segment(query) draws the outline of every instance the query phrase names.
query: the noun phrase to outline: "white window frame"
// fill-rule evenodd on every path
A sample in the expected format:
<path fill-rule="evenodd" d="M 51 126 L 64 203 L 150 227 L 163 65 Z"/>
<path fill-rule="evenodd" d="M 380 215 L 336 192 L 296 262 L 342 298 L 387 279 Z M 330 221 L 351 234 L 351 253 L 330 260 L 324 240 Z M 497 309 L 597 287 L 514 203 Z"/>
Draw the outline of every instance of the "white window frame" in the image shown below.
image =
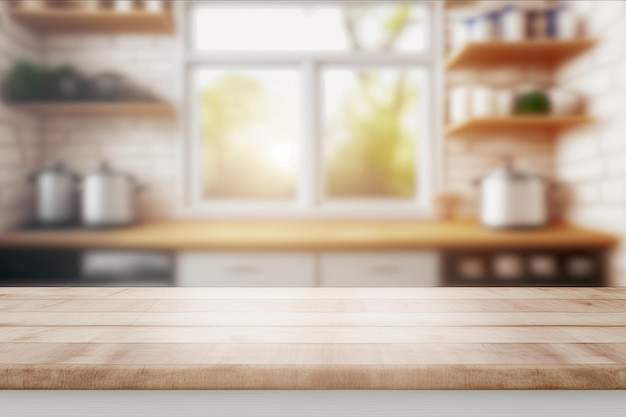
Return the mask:
<path fill-rule="evenodd" d="M 185 118 L 182 168 L 182 214 L 186 216 L 221 218 L 253 217 L 268 218 L 403 219 L 412 218 L 420 219 L 433 217 L 432 197 L 440 179 L 441 153 L 438 139 L 442 128 L 441 102 L 442 81 L 440 75 L 442 71 L 441 49 L 442 13 L 440 2 L 418 1 L 430 8 L 429 43 L 425 52 L 408 54 L 389 53 L 363 54 L 347 52 L 331 53 L 264 52 L 258 56 L 254 53 L 219 53 L 195 51 L 192 40 L 194 29 L 193 11 L 199 8 L 227 6 L 229 2 L 219 1 L 185 2 L 180 18 L 183 30 L 182 49 L 183 114 Z M 218 200 L 209 201 L 201 196 L 200 157 L 199 148 L 201 144 L 198 126 L 198 107 L 195 102 L 197 96 L 195 71 L 202 68 L 247 67 L 257 68 L 268 67 L 292 67 L 301 71 L 302 81 L 303 134 L 300 140 L 300 159 L 296 197 L 292 202 L 236 199 L 236 201 Z M 340 201 L 324 201 L 324 176 L 323 141 L 319 140 L 321 123 L 320 106 L 320 76 L 324 66 L 332 67 L 419 68 L 426 69 L 427 82 L 423 85 L 429 89 L 419 106 L 428 106 L 430 110 L 418 112 L 423 125 L 417 148 L 416 196 L 410 199 L 359 199 Z M 258 6 L 259 2 L 238 2 L 237 6 Z M 263 2 L 263 6 L 274 4 L 284 5 L 288 2 Z M 291 4 L 298 4 L 299 0 L 291 0 Z M 321 0 L 320 4 L 334 3 Z"/>

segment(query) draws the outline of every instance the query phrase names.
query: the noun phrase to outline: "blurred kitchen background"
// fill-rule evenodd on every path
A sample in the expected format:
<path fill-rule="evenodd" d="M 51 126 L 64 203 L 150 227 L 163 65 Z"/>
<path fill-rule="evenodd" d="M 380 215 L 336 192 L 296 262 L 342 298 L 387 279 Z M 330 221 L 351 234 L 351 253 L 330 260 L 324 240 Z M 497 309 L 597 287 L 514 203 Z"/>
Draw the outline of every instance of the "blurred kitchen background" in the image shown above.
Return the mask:
<path fill-rule="evenodd" d="M 404 1 L 333 2 L 105 1 L 1 1 L 0 7 L 0 285 L 361 286 L 579 286 L 626 285 L 626 251 L 619 241 L 626 236 L 626 57 L 626 1 Z"/>

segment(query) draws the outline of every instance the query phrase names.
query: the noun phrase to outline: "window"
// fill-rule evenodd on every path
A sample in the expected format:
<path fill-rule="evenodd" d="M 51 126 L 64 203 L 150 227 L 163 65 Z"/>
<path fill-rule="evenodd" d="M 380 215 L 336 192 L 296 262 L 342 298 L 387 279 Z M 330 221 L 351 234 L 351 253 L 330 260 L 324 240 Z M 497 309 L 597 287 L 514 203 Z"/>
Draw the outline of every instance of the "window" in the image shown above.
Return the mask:
<path fill-rule="evenodd" d="M 188 200 L 192 208 L 218 213 L 337 214 L 359 214 L 379 212 L 388 215 L 423 212 L 429 207 L 433 170 L 434 67 L 433 5 L 426 2 L 375 1 L 371 2 L 263 2 L 255 3 L 195 2 L 187 10 L 189 34 L 186 58 L 190 118 L 188 136 L 189 171 L 187 177 Z"/>

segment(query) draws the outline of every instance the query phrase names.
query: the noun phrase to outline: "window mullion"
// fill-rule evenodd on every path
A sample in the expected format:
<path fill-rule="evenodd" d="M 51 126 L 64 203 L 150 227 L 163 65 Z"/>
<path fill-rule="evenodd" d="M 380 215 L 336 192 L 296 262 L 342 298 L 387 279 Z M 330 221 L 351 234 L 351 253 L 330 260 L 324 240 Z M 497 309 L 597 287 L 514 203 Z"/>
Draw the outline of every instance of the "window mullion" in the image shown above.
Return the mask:
<path fill-rule="evenodd" d="M 311 60 L 305 60 L 301 63 L 303 75 L 303 90 L 302 105 L 303 113 L 302 117 L 303 121 L 303 130 L 302 134 L 300 159 L 301 163 L 300 178 L 300 194 L 302 203 L 305 208 L 310 209 L 316 206 L 318 201 L 318 195 L 317 191 L 318 185 L 318 136 L 317 117 L 318 97 L 316 77 L 317 65 L 315 61 Z"/>

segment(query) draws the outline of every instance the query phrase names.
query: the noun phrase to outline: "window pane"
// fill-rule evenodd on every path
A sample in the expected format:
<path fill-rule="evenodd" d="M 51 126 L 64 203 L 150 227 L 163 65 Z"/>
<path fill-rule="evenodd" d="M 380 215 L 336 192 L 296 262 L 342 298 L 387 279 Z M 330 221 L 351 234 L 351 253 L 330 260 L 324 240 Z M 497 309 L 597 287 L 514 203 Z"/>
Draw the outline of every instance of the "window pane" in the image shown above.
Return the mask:
<path fill-rule="evenodd" d="M 205 198 L 251 199 L 291 199 L 295 197 L 297 185 L 298 137 L 301 131 L 300 86 L 301 82 L 299 73 L 293 70 L 262 69 L 258 70 L 203 70 L 198 72 L 200 110 L 202 193 Z"/>
<path fill-rule="evenodd" d="M 423 84 L 421 71 L 414 69 L 329 69 L 323 72 L 323 110 L 326 187 L 325 194 L 327 198 L 392 198 L 407 199 L 415 197 L 416 150 L 420 125 L 419 105 Z"/>
<path fill-rule="evenodd" d="M 427 8 L 421 4 L 376 2 L 376 3 L 288 6 L 284 5 L 209 7 L 198 9 L 195 13 L 195 35 L 194 40 L 196 49 L 203 51 L 400 51 L 410 52 L 423 51 L 427 48 L 428 23 Z"/>

